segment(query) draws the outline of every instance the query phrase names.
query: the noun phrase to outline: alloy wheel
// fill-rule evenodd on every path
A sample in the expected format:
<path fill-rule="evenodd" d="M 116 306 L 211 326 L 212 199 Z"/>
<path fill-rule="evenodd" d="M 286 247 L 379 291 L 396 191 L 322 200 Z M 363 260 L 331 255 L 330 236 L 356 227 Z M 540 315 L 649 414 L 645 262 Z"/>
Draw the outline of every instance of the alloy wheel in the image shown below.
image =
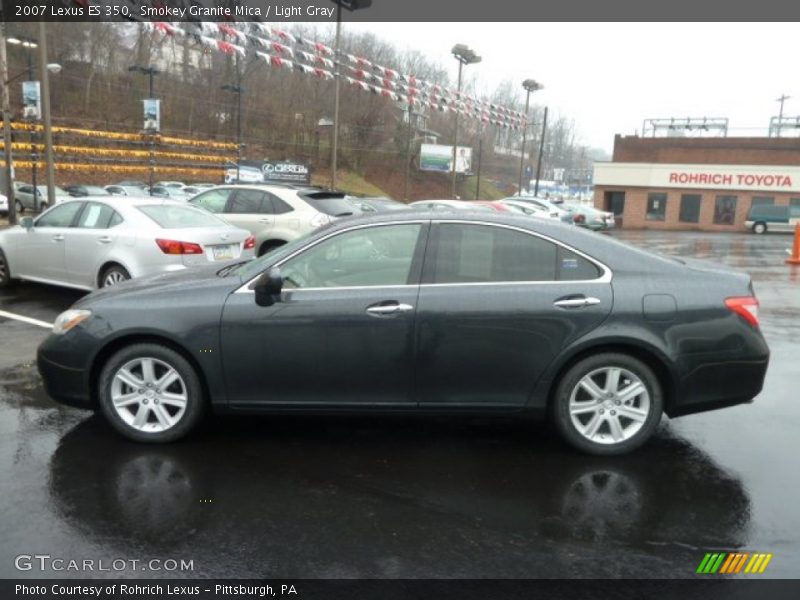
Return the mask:
<path fill-rule="evenodd" d="M 8 270 L 4 254 L 0 251 L 0 283 L 5 283 L 8 278 Z"/>
<path fill-rule="evenodd" d="M 166 431 L 178 423 L 186 411 L 188 400 L 188 389 L 183 379 L 175 368 L 162 360 L 150 357 L 142 357 L 129 361 L 117 370 L 111 382 L 111 398 L 113 407 L 119 417 L 129 426 L 139 431 L 150 433 L 156 433 Z"/>
<path fill-rule="evenodd" d="M 619 367 L 609 367 L 596 369 L 583 376 L 574 387 L 569 397 L 569 415 L 573 426 L 577 432 L 587 440 L 600 444 L 618 444 L 631 438 L 642 428 L 650 414 L 651 406 L 650 395 L 644 382 L 630 370 Z"/>
<path fill-rule="evenodd" d="M 114 269 L 105 274 L 102 287 L 106 287 L 115 285 L 128 279 L 125 274 L 118 270 Z"/>

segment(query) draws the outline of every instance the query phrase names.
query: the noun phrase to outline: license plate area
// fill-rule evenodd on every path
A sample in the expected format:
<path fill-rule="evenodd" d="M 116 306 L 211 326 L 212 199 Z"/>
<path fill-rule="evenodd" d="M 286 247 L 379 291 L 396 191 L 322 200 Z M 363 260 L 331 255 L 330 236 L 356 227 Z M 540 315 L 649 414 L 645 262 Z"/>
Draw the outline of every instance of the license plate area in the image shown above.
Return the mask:
<path fill-rule="evenodd" d="M 235 258 L 235 251 L 236 245 L 226 244 L 224 245 L 215 245 L 210 247 L 212 252 L 212 256 L 213 260 L 217 261 L 230 260 Z"/>

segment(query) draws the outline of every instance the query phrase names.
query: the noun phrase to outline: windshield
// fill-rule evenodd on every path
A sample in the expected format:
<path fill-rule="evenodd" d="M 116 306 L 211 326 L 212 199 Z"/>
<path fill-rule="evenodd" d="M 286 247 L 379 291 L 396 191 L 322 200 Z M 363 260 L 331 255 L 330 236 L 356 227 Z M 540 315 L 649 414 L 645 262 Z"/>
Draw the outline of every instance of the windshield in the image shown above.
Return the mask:
<path fill-rule="evenodd" d="M 225 222 L 205 211 L 188 206 L 179 206 L 168 204 L 163 205 L 146 205 L 138 206 L 137 208 L 160 226 L 166 229 L 211 227 L 219 227 L 225 225 Z"/>

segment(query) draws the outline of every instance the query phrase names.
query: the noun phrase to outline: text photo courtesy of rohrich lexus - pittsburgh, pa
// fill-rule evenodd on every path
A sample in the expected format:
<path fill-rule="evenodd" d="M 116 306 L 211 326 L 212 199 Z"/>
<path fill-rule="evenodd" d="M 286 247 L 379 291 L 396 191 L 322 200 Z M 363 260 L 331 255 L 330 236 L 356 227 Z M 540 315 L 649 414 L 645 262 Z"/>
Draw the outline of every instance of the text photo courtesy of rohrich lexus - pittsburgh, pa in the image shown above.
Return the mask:
<path fill-rule="evenodd" d="M 0 28 L 0 598 L 279 598 L 290 600 L 609 598 L 751 599 L 800 598 L 800 77 L 796 68 L 800 5 L 676 0 L 673 4 L 415 0 L 3 1 Z"/>

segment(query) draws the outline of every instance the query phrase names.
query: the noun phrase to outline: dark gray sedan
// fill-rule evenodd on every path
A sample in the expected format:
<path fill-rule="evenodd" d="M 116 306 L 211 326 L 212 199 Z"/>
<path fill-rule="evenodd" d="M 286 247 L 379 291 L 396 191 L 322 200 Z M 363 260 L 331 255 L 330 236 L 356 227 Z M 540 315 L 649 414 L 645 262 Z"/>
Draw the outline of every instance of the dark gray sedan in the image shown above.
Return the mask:
<path fill-rule="evenodd" d="M 251 261 L 135 280 L 87 296 L 58 318 L 52 335 L 39 347 L 38 364 L 50 396 L 64 403 L 100 410 L 114 427 L 132 440 L 168 442 L 186 435 L 205 413 L 333 412 L 511 414 L 549 416 L 564 438 L 578 449 L 598 454 L 618 454 L 637 448 L 651 436 L 663 413 L 672 417 L 749 402 L 761 391 L 770 353 L 758 326 L 757 307 L 749 275 L 710 264 L 663 258 L 563 224 L 492 213 L 397 211 L 340 221 Z"/>

